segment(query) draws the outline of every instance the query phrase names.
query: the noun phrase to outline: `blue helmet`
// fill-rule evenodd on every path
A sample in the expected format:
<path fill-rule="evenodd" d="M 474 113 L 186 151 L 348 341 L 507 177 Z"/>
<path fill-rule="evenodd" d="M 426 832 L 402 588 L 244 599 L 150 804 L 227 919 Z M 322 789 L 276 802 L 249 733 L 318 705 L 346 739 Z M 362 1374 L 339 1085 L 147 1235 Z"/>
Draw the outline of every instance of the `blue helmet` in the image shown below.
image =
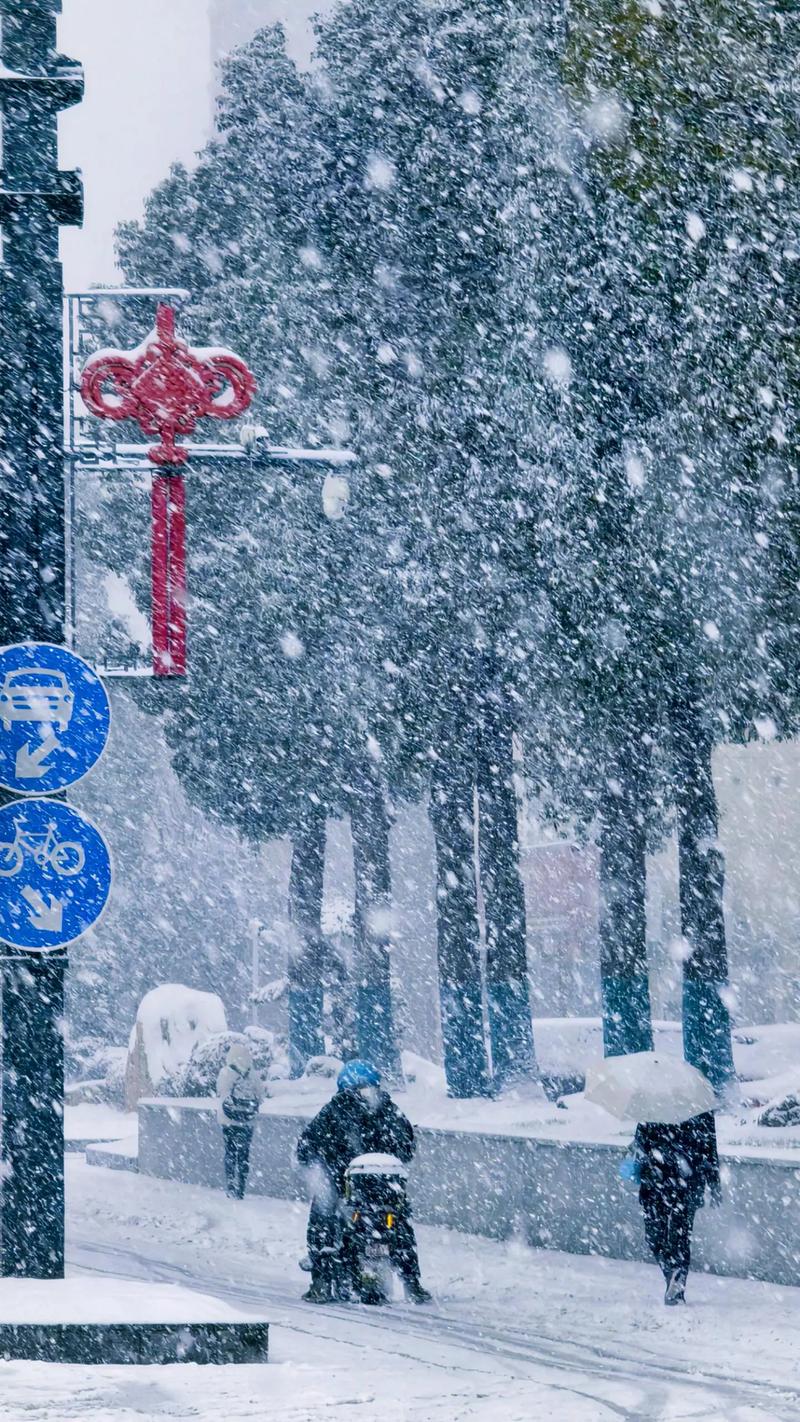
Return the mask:
<path fill-rule="evenodd" d="M 376 1087 L 380 1085 L 381 1077 L 377 1069 L 368 1061 L 356 1059 L 349 1061 L 344 1065 L 337 1078 L 337 1086 L 340 1091 L 358 1089 L 371 1086 Z"/>

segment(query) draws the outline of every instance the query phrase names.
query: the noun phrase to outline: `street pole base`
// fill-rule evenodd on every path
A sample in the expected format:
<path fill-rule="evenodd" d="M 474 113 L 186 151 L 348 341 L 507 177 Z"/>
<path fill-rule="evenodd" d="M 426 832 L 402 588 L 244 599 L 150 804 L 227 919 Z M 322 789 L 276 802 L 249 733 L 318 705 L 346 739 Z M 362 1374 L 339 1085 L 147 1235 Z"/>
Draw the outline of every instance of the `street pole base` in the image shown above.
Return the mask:
<path fill-rule="evenodd" d="M 209 1324 L 0 1324 L 0 1360 L 80 1364 L 91 1366 L 110 1365 L 146 1365 L 180 1363 L 213 1364 L 250 1364 L 267 1362 L 269 1325 L 265 1322 Z"/>
<path fill-rule="evenodd" d="M 245 1316 L 218 1298 L 198 1294 L 179 1285 L 104 1277 L 102 1283 L 84 1276 L 74 1275 L 61 1280 L 0 1279 L 0 1360 L 100 1365 L 146 1365 L 176 1363 L 231 1364 L 265 1363 L 268 1359 L 269 1324 L 262 1318 Z"/>

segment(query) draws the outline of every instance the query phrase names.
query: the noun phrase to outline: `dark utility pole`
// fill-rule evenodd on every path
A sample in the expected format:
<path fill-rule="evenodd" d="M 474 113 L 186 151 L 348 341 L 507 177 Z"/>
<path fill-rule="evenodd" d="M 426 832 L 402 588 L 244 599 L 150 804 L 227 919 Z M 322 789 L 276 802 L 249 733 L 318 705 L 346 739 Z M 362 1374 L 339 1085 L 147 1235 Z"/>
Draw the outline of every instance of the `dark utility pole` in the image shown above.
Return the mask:
<path fill-rule="evenodd" d="M 83 71 L 56 51 L 56 26 L 62 0 L 0 0 L 0 103 L 3 169 L 0 173 L 0 221 L 4 245 L 0 275 L 0 643 L 28 640 L 64 641 L 64 482 L 62 388 L 62 281 L 58 243 L 60 226 L 82 221 L 82 188 L 78 174 L 58 171 L 57 114 L 83 97 Z M 64 1269 L 63 1106 L 63 991 L 66 953 L 36 954 L 2 947 L 2 1182 L 0 1200 L 0 1274 L 27 1277 L 62 1277 Z"/>

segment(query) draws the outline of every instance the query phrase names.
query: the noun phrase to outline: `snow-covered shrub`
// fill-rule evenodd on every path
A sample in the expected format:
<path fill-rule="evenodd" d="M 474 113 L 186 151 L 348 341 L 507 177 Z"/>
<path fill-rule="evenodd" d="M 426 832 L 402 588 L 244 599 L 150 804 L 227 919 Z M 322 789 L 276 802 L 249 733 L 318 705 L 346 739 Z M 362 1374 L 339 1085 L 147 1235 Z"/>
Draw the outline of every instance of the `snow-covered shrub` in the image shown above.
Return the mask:
<path fill-rule="evenodd" d="M 273 980 L 251 993 L 249 1000 L 254 1004 L 269 1004 L 283 1000 L 288 992 L 289 982 L 288 977 L 284 976 Z"/>
<path fill-rule="evenodd" d="M 304 1077 L 312 1077 L 333 1078 L 337 1077 L 342 1068 L 342 1060 L 336 1057 L 320 1055 L 310 1058 L 306 1064 L 304 1072 Z"/>
<path fill-rule="evenodd" d="M 98 1077 L 102 1085 L 100 1092 L 92 1098 L 108 1104 L 121 1107 L 125 1105 L 127 1050 L 123 1047 L 107 1046 L 98 1055 L 97 1065 L 99 1069 Z"/>
<path fill-rule="evenodd" d="M 129 1045 L 126 1073 L 126 1101 L 132 1110 L 140 1098 L 157 1092 L 176 1094 L 177 1083 L 188 1064 L 195 1046 L 214 1036 L 228 1031 L 224 1003 L 217 995 L 200 991 L 178 984 L 163 984 L 146 994 L 139 1006 Z"/>
<path fill-rule="evenodd" d="M 182 1096 L 197 1097 L 206 1097 L 215 1095 L 217 1079 L 231 1046 L 236 1045 L 246 1046 L 251 1052 L 254 1068 L 266 1084 L 273 1061 L 271 1034 L 264 1031 L 255 1037 L 249 1033 L 227 1032 L 216 1034 L 195 1045 L 188 1063 L 175 1081 L 175 1093 Z"/>
<path fill-rule="evenodd" d="M 758 1119 L 758 1125 L 770 1127 L 800 1126 L 800 1086 L 782 1094 L 769 1103 Z"/>
<path fill-rule="evenodd" d="M 287 1035 L 254 1025 L 245 1028 L 245 1035 L 250 1045 L 255 1060 L 257 1051 L 261 1049 L 260 1044 L 265 1044 L 271 1055 L 271 1063 L 266 1073 L 266 1079 L 273 1080 L 288 1078 L 290 1074 L 288 1050 L 288 1040 Z"/>
<path fill-rule="evenodd" d="M 72 1040 L 68 1036 L 65 1040 L 65 1062 L 64 1066 L 66 1089 L 72 1101 L 84 1100 L 120 1106 L 124 1104 L 127 1052 L 125 1047 L 112 1045 L 98 1038 L 86 1037 Z"/>
<path fill-rule="evenodd" d="M 108 1045 L 103 1039 L 93 1036 L 72 1037 L 67 1031 L 64 1038 L 64 1072 L 66 1080 L 72 1082 L 98 1076 L 102 1074 L 98 1068 L 104 1053 L 109 1050 Z"/>

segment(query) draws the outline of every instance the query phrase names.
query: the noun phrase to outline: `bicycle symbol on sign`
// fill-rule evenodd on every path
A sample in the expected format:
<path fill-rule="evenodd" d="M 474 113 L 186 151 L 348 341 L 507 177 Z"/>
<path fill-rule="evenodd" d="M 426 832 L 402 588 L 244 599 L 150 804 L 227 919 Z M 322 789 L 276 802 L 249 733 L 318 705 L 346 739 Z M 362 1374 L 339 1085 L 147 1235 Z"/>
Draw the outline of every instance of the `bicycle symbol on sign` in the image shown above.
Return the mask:
<path fill-rule="evenodd" d="M 85 864 L 85 851 L 78 841 L 58 840 L 55 821 L 48 822 L 46 833 L 33 833 L 24 829 L 24 816 L 14 817 L 15 835 L 13 842 L 0 842 L 0 877 L 14 877 L 22 870 L 25 853 L 29 853 L 40 868 L 51 867 L 60 877 L 71 877 L 79 873 Z"/>

